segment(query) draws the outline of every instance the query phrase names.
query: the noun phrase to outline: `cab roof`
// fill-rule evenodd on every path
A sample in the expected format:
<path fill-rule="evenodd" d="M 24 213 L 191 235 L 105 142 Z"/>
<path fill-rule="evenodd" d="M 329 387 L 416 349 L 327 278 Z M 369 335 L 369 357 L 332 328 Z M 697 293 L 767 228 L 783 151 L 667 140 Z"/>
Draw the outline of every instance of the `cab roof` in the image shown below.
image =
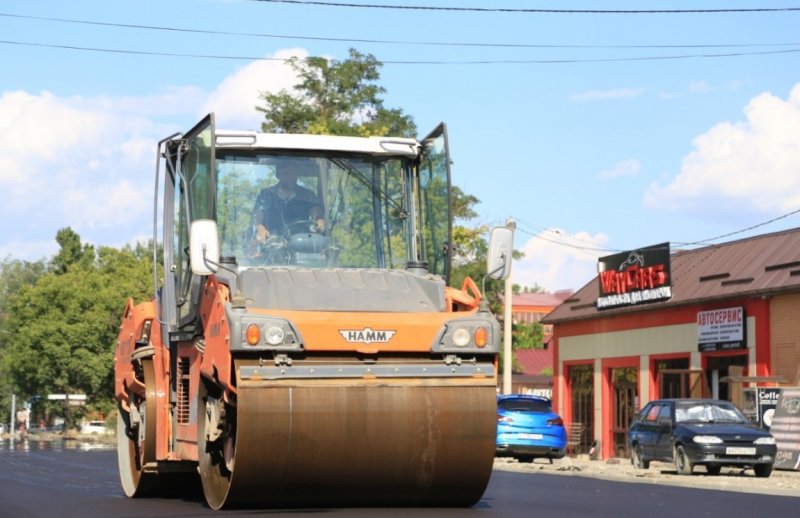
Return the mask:
<path fill-rule="evenodd" d="M 261 133 L 248 131 L 217 130 L 216 135 L 216 147 L 222 148 L 321 151 L 349 152 L 379 156 L 400 156 L 413 158 L 419 155 L 422 146 L 415 139 L 396 137 L 355 137 L 326 135 Z"/>

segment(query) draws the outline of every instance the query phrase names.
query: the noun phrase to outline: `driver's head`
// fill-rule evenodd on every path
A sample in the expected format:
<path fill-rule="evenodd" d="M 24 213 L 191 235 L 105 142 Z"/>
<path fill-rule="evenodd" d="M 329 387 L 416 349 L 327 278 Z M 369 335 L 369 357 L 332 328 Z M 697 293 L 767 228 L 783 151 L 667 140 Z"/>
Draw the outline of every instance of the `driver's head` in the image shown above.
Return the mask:
<path fill-rule="evenodd" d="M 286 184 L 294 184 L 296 183 L 300 172 L 298 164 L 291 162 L 285 162 L 278 165 L 276 173 L 276 176 L 279 182 Z"/>

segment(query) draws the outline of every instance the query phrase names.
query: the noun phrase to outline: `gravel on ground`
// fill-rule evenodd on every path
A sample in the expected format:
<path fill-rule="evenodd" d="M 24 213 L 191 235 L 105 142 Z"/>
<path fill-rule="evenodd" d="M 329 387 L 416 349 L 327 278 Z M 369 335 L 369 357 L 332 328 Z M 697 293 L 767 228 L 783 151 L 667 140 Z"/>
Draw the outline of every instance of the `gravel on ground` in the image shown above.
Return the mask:
<path fill-rule="evenodd" d="M 585 476 L 618 481 L 657 484 L 668 484 L 688 487 L 800 497 L 800 471 L 774 470 L 769 478 L 756 478 L 751 468 L 747 470 L 729 467 L 723 468 L 718 476 L 709 475 L 702 466 L 697 466 L 691 476 L 678 475 L 673 464 L 652 461 L 649 469 L 635 469 L 629 459 L 613 458 L 606 460 L 590 460 L 587 455 L 576 455 L 553 460 L 551 464 L 548 459 L 536 459 L 530 463 L 522 463 L 510 458 L 495 458 L 494 469 L 507 471 L 556 474 L 570 476 Z"/>

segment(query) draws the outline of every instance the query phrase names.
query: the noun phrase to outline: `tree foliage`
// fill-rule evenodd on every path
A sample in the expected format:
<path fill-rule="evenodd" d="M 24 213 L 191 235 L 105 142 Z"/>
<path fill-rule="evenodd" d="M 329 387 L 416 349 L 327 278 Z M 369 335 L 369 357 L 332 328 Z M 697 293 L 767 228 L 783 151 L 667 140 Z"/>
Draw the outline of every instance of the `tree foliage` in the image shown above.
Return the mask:
<path fill-rule="evenodd" d="M 7 339 L 3 364 L 15 391 L 23 398 L 39 396 L 44 398 L 51 393 L 87 394 L 89 402 L 108 402 L 113 395 L 113 355 L 122 312 L 127 298 L 142 300 L 151 296 L 152 258 L 146 246 L 128 247 L 121 249 L 106 247 L 95 248 L 80 242 L 80 237 L 70 229 L 62 229 L 57 236 L 61 249 L 51 262 L 52 268 L 19 288 L 8 300 Z"/>
<path fill-rule="evenodd" d="M 13 336 L 8 328 L 8 321 L 10 317 L 10 302 L 15 295 L 25 287 L 34 284 L 47 270 L 47 263 L 43 260 L 33 262 L 15 259 L 9 257 L 0 262 L 0 409 L 10 409 L 10 396 L 12 392 L 12 381 L 8 371 L 8 363 L 6 359 L 6 350 L 9 343 L 13 341 Z M 0 416 L 4 415 L 0 411 Z"/>
<path fill-rule="evenodd" d="M 381 96 L 386 90 L 377 84 L 380 77 L 379 69 L 383 65 L 371 54 L 362 54 L 350 48 L 349 58 L 342 61 L 330 60 L 320 57 L 309 57 L 305 59 L 292 58 L 288 63 L 298 75 L 298 82 L 292 91 L 282 90 L 278 93 L 260 92 L 264 105 L 255 107 L 266 116 L 261 128 L 264 132 L 325 134 L 355 136 L 416 136 L 416 127 L 412 117 L 403 113 L 402 109 L 387 109 Z"/>

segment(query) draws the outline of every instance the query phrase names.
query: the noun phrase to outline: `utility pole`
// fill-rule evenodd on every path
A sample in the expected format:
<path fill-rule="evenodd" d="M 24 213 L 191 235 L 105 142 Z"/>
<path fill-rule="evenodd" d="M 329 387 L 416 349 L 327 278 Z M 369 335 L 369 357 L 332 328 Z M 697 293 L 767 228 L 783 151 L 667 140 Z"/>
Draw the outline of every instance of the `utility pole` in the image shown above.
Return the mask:
<path fill-rule="evenodd" d="M 512 390 L 512 340 L 512 294 L 511 269 L 504 282 L 504 303 L 503 360 L 503 394 L 510 394 Z M 516 227 L 516 222 L 510 218 L 506 222 L 506 227 L 512 230 L 512 244 L 513 242 L 513 234 Z M 511 256 L 507 260 L 512 261 Z"/>
<path fill-rule="evenodd" d="M 13 439 L 16 429 L 15 431 L 16 418 L 16 395 L 12 393 L 11 402 L 11 414 L 10 418 L 9 431 Z"/>

